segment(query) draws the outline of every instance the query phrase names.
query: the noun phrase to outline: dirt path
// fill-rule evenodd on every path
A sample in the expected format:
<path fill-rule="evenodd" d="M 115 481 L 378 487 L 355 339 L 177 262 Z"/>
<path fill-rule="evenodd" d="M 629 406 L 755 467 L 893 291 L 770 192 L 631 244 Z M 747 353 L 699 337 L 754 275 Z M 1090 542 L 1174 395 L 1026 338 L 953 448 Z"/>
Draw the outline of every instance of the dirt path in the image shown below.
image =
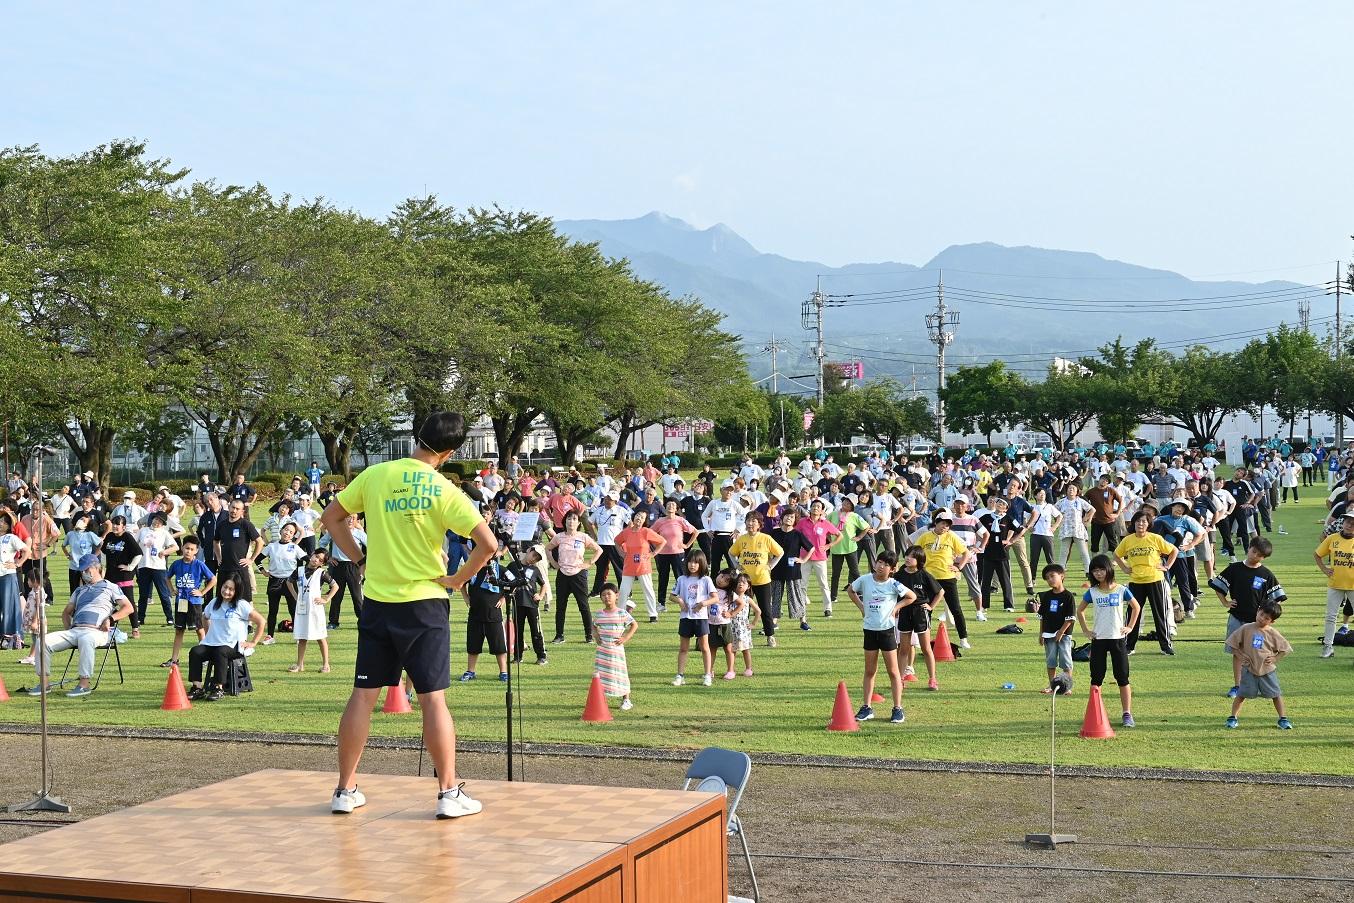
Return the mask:
<path fill-rule="evenodd" d="M 1019 899 L 1024 903 L 1083 899 L 1212 901 L 1350 900 L 1354 883 L 1093 873 L 1052 869 L 1067 868 L 1347 877 L 1354 833 L 1347 816 L 1354 789 L 1285 787 L 1093 778 L 1060 779 L 1059 830 L 1081 835 L 1085 843 L 1053 852 L 1027 850 L 1021 842 L 1025 832 L 1047 829 L 1047 778 L 757 765 L 742 810 L 755 852 L 757 869 L 767 901 L 846 901 L 870 899 L 976 901 Z M 265 767 L 330 770 L 334 751 L 326 746 L 96 738 L 57 737 L 52 740 L 57 790 L 82 819 Z M 673 762 L 542 756 L 527 761 L 529 780 L 668 787 L 679 785 L 683 767 Z M 0 735 L 0 761 L 6 762 L 0 804 L 26 799 L 36 782 L 37 740 L 32 736 Z M 368 771 L 413 775 L 418 759 L 412 751 L 373 749 L 363 762 Z M 462 754 L 460 765 L 463 777 L 502 779 L 505 770 L 501 756 Z M 739 857 L 731 858 L 731 890 L 751 892 Z M 28 835 L 36 828 L 0 825 L 0 843 Z"/>

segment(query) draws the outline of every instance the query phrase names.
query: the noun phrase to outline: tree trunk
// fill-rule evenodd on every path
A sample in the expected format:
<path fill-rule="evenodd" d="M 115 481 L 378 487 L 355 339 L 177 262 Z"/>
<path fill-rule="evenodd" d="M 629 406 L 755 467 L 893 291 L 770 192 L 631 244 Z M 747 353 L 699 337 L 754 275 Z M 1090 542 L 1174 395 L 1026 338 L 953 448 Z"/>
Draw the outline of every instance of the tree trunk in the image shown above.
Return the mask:
<path fill-rule="evenodd" d="M 533 409 L 528 409 L 510 414 L 491 417 L 498 452 L 499 466 L 506 469 L 511 457 L 517 453 L 539 412 Z"/>
<path fill-rule="evenodd" d="M 634 415 L 632 411 L 627 410 L 621 414 L 617 420 L 617 440 L 614 456 L 615 460 L 626 460 L 626 448 L 633 430 Z"/>
<path fill-rule="evenodd" d="M 97 422 L 81 420 L 77 422 L 78 434 L 72 431 L 67 424 L 61 424 L 60 429 L 63 438 L 80 462 L 81 470 L 94 473 L 97 483 L 107 489 L 111 481 L 113 441 L 117 431 L 113 426 Z"/>

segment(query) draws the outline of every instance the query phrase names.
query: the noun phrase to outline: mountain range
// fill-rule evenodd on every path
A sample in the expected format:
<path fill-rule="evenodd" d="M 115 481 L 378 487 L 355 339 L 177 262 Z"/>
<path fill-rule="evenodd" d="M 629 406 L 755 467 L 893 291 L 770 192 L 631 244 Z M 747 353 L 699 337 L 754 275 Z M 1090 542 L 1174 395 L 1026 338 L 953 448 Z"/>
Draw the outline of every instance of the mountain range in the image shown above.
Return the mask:
<path fill-rule="evenodd" d="M 769 373 L 769 359 L 759 351 L 773 335 L 787 348 L 778 365 L 782 374 L 801 375 L 813 370 L 809 344 L 814 336 L 801 325 L 801 309 L 819 284 L 826 295 L 825 338 L 829 360 L 863 360 L 867 375 L 892 375 L 921 389 L 935 387 L 935 349 L 926 334 L 924 316 L 937 309 L 938 283 L 943 282 L 946 305 L 960 314 L 955 339 L 947 350 L 950 367 L 1000 357 L 1032 376 L 1045 372 L 1054 355 L 1079 356 L 1121 335 L 1128 341 L 1151 337 L 1176 350 L 1195 341 L 1214 346 L 1236 346 L 1279 322 L 1298 323 L 1298 300 L 1310 300 L 1314 327 L 1321 333 L 1330 312 L 1319 288 L 1292 282 L 1195 281 L 1177 273 L 1114 260 L 1088 252 L 1007 246 L 986 242 L 950 246 L 922 265 L 888 261 L 834 266 L 762 252 L 723 223 L 703 229 L 655 211 L 633 220 L 558 220 L 560 231 L 579 241 L 596 242 L 607 257 L 628 258 L 636 275 L 660 284 L 674 295 L 692 295 L 725 314 L 727 327 L 743 336 L 754 377 Z"/>

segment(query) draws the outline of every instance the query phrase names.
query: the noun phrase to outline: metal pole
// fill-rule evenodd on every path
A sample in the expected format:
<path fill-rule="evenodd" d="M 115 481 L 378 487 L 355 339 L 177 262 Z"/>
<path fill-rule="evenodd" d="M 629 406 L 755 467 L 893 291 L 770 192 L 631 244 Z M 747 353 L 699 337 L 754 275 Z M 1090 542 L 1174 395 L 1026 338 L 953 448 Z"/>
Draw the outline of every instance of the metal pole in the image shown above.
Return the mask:
<path fill-rule="evenodd" d="M 817 287 L 814 293 L 814 302 L 816 310 L 816 347 L 815 352 L 817 371 L 817 398 L 819 415 L 821 416 L 825 396 L 824 375 L 824 361 L 825 357 L 823 319 L 824 298 L 821 289 L 821 275 L 817 281 Z"/>
<path fill-rule="evenodd" d="M 41 786 L 34 799 L 26 803 L 9 806 L 9 812 L 40 811 L 70 813 L 71 807 L 58 798 L 51 795 L 51 780 L 49 764 L 49 744 L 47 712 L 48 678 L 50 655 L 46 649 L 46 613 L 44 605 L 39 605 L 38 641 L 34 652 L 39 681 Z M 35 472 L 33 481 L 38 494 L 35 502 L 34 533 L 39 537 L 51 540 L 46 531 L 46 511 L 42 503 L 42 449 L 34 449 Z M 37 556 L 37 570 L 40 594 L 45 581 L 46 555 Z M 109 642 L 116 642 L 110 633 Z"/>
<path fill-rule="evenodd" d="M 1336 260 L 1335 301 L 1335 355 L 1337 363 L 1342 362 L 1343 352 L 1342 331 L 1341 327 L 1342 263 Z M 1343 449 L 1344 443 L 1344 418 L 1342 413 L 1338 413 L 1336 419 L 1336 449 Z"/>

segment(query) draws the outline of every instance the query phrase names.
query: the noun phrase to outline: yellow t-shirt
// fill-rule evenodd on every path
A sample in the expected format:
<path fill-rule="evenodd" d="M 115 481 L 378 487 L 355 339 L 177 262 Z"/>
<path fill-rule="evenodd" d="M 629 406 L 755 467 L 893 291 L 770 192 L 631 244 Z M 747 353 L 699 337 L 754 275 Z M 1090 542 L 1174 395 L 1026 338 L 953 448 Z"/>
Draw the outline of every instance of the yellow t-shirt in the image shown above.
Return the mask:
<path fill-rule="evenodd" d="M 375 601 L 394 603 L 446 598 L 446 589 L 434 581 L 446 573 L 441 553 L 446 530 L 468 537 L 483 518 L 461 490 L 427 464 L 409 457 L 367 467 L 337 496 L 338 503 L 351 514 L 365 513 L 368 541 L 364 595 Z"/>
<path fill-rule="evenodd" d="M 933 531 L 927 531 L 918 538 L 917 543 L 926 553 L 925 570 L 936 580 L 950 580 L 957 579 L 953 564 L 967 553 L 967 545 L 950 530 L 942 534 L 937 534 Z"/>
<path fill-rule="evenodd" d="M 771 559 L 784 553 L 782 547 L 766 534 L 761 532 L 754 534 L 743 534 L 731 545 L 730 554 L 739 562 L 741 570 L 747 575 L 751 585 L 758 586 L 769 584 L 771 580 L 769 564 Z"/>
<path fill-rule="evenodd" d="M 989 487 L 993 481 L 991 474 L 985 470 L 980 470 L 976 475 L 974 488 L 978 495 L 985 495 Z"/>
<path fill-rule="evenodd" d="M 1340 590 L 1354 590 L 1354 539 L 1347 539 L 1337 533 L 1326 536 L 1318 546 L 1315 554 L 1320 557 L 1329 557 L 1333 573 L 1328 579 L 1328 588 Z"/>
<path fill-rule="evenodd" d="M 1136 583 L 1151 583 L 1159 581 L 1164 573 L 1159 569 L 1164 558 L 1168 557 L 1174 548 L 1171 544 L 1158 534 L 1149 533 L 1142 537 L 1132 534 L 1123 539 L 1115 549 L 1114 554 L 1129 564 L 1131 568 L 1129 580 Z"/>

